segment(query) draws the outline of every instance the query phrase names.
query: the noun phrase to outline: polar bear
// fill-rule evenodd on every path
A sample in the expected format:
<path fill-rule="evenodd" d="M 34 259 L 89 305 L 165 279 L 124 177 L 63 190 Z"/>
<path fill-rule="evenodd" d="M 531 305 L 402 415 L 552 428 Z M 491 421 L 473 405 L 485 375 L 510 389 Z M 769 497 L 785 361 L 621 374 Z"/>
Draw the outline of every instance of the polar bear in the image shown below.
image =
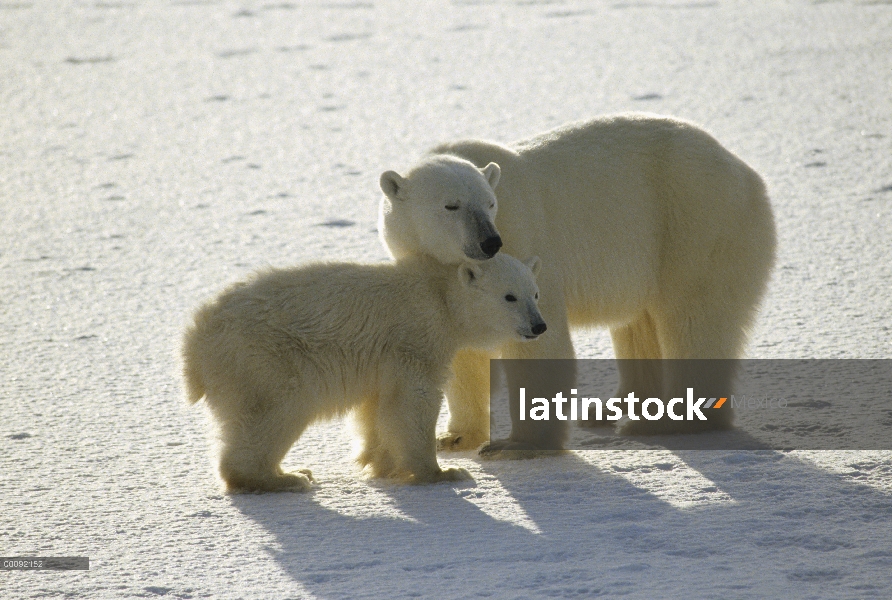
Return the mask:
<path fill-rule="evenodd" d="M 382 240 L 396 260 L 424 253 L 450 265 L 464 259 L 485 260 L 501 249 L 516 255 L 538 255 L 549 267 L 538 282 L 542 292 L 541 310 L 550 327 L 549 336 L 529 345 L 508 343 L 500 354 L 508 358 L 574 358 L 570 327 L 608 325 L 617 359 L 739 359 L 773 267 L 776 241 L 774 221 L 765 186 L 757 173 L 700 128 L 678 119 L 646 114 L 622 114 L 567 125 L 509 146 L 474 140 L 441 144 L 403 176 L 393 171 L 382 173 L 379 229 Z M 488 353 L 463 351 L 454 363 L 455 378 L 447 391 L 450 418 L 447 432 L 439 439 L 442 448 L 470 449 L 486 440 L 488 429 Z M 687 361 L 619 361 L 621 397 L 634 390 L 641 398 L 677 396 L 690 375 Z M 710 414 L 709 422 L 624 420 L 618 429 L 625 434 L 657 434 L 730 427 L 733 415 L 729 406 Z M 490 442 L 484 451 L 535 450 L 541 443 L 561 445 L 568 431 L 560 422 L 548 433 L 524 431 L 515 419 L 509 439 Z M 724 392 L 733 377 L 733 361 L 720 361 L 710 374 L 709 386 Z M 569 381 L 573 372 L 553 373 L 553 381 Z"/>
<path fill-rule="evenodd" d="M 262 271 L 246 282 L 236 284 L 198 310 L 183 339 L 183 366 L 188 398 L 194 404 L 204 397 L 220 433 L 219 472 L 229 491 L 307 491 L 313 478 L 308 470 L 285 474 L 278 465 L 310 423 L 356 408 L 357 425 L 365 443 L 359 461 L 375 476 L 400 478 L 417 483 L 471 478 L 465 469 L 440 469 L 436 456 L 435 427 L 451 362 L 457 350 L 464 347 L 493 347 L 511 340 L 536 340 L 547 328 L 537 307 L 539 260 L 536 256 L 522 263 L 506 254 L 484 263 L 447 266 L 423 255 L 395 263 L 372 265 L 329 263 Z"/>

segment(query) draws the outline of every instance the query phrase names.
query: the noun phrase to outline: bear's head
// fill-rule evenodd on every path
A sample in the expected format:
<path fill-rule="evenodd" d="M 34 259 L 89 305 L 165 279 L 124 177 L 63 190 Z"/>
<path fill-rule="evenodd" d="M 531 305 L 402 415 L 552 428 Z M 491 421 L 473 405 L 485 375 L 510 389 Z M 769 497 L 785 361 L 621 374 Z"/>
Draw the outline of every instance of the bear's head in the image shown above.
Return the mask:
<path fill-rule="evenodd" d="M 455 316 L 470 333 L 476 344 L 482 346 L 504 343 L 510 341 L 532 341 L 546 331 L 546 324 L 538 308 L 539 290 L 535 281 L 542 262 L 536 256 L 522 262 L 506 254 L 500 254 L 482 263 L 467 261 L 458 267 L 459 291 L 454 293 L 452 310 Z"/>
<path fill-rule="evenodd" d="M 379 229 L 383 242 L 395 259 L 421 254 L 431 256 L 444 264 L 457 264 L 467 259 L 486 260 L 494 256 L 503 244 L 494 223 L 497 207 L 494 190 L 499 181 L 500 169 L 496 163 L 490 163 L 481 170 L 467 160 L 448 155 L 437 155 L 422 161 L 404 176 L 390 170 L 381 175 L 380 186 L 384 194 L 379 209 Z"/>

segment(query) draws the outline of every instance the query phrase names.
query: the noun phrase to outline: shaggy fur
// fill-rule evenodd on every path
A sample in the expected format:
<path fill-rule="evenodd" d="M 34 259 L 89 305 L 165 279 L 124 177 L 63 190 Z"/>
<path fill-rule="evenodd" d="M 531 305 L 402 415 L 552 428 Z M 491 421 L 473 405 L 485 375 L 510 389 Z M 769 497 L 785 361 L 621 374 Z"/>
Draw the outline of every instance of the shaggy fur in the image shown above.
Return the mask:
<path fill-rule="evenodd" d="M 690 123 L 659 116 L 635 114 L 602 118 L 569 125 L 508 146 L 475 140 L 443 144 L 403 176 L 389 170 L 381 176 L 382 198 L 379 225 L 383 241 L 397 261 L 424 253 L 444 263 L 481 258 L 475 247 L 498 231 L 507 253 L 541 256 L 548 268 L 540 279 L 542 312 L 551 329 L 548 336 L 530 345 L 508 344 L 500 352 L 506 358 L 574 358 L 570 327 L 609 326 L 617 359 L 740 358 L 772 269 L 776 245 L 773 215 L 763 182 L 754 171 L 705 132 Z M 488 406 L 486 369 L 491 353 L 460 352 L 454 365 L 456 377 L 447 392 L 450 414 L 449 431 L 440 438 L 443 448 L 474 448 L 486 438 Z M 639 397 L 678 397 L 690 381 L 681 362 L 659 366 L 620 362 L 620 398 L 634 390 Z M 731 426 L 731 406 L 717 410 L 707 422 L 627 420 L 619 428 L 626 434 L 670 433 Z M 495 449 L 535 449 L 535 436 L 529 437 L 515 425 L 515 431 Z M 713 376 L 709 385 L 727 394 L 734 369 Z M 559 443 L 567 430 L 559 428 L 550 436 Z M 572 380 L 573 373 L 563 373 L 556 381 Z"/>
<path fill-rule="evenodd" d="M 455 351 L 465 347 L 492 347 L 510 340 L 533 339 L 545 329 L 536 303 L 538 258 L 529 259 L 528 265 L 506 255 L 479 265 L 444 266 L 426 257 L 379 265 L 323 264 L 261 272 L 248 281 L 234 285 L 196 312 L 193 325 L 187 329 L 183 343 L 184 375 L 189 401 L 195 403 L 204 397 L 220 433 L 219 473 L 230 491 L 308 490 L 313 477 L 308 470 L 284 474 L 279 464 L 299 436 L 314 421 L 335 416 L 354 408 L 365 446 L 359 460 L 374 476 L 395 477 L 418 483 L 470 478 L 465 469 L 440 469 L 436 457 L 435 425 Z"/>

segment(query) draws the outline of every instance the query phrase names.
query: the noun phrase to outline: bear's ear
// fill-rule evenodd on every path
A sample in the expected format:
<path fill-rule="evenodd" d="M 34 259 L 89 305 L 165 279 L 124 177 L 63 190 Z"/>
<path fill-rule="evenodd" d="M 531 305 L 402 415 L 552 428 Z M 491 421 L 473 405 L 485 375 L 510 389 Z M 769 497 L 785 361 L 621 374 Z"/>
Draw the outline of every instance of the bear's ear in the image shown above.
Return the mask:
<path fill-rule="evenodd" d="M 493 191 L 499 183 L 501 170 L 498 164 L 494 162 L 490 162 L 487 166 L 482 169 L 482 173 L 488 182 Z"/>
<path fill-rule="evenodd" d="M 467 287 L 473 287 L 477 285 L 483 274 L 481 267 L 473 263 L 467 262 L 459 266 L 458 272 L 459 278 L 463 285 Z"/>
<path fill-rule="evenodd" d="M 538 274 L 541 268 L 541 259 L 537 256 L 533 256 L 523 261 L 526 266 L 531 270 L 534 276 L 538 276 Z"/>
<path fill-rule="evenodd" d="M 406 181 L 404 178 L 394 171 L 385 171 L 380 178 L 380 186 L 385 195 L 390 199 L 394 201 L 399 200 L 400 191 L 404 188 Z"/>

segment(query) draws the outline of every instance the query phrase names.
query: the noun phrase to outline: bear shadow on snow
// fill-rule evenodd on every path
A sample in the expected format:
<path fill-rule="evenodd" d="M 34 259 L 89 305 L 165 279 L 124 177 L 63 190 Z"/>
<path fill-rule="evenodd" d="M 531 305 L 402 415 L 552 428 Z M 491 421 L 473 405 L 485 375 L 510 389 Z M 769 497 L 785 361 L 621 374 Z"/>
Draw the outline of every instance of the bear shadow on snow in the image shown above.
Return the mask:
<path fill-rule="evenodd" d="M 882 516 L 892 511 L 892 499 L 882 492 L 805 462 L 787 461 L 781 452 L 697 452 L 681 452 L 679 457 L 730 496 L 730 502 L 704 506 L 693 510 L 676 507 L 613 472 L 605 471 L 574 455 L 520 462 L 480 462 L 485 475 L 497 479 L 538 531 L 492 517 L 449 486 L 401 487 L 382 482 L 367 483 L 385 494 L 405 518 L 348 516 L 315 503 L 313 494 L 231 495 L 227 501 L 276 539 L 267 551 L 286 574 L 318 598 L 354 596 L 360 586 L 375 581 L 374 593 L 392 596 L 419 594 L 423 597 L 461 595 L 473 590 L 498 595 L 525 589 L 562 589 L 567 577 L 578 580 L 578 561 L 563 569 L 559 556 L 586 556 L 588 590 L 609 595 L 631 590 L 654 593 L 652 579 L 629 577 L 628 565 L 647 565 L 649 569 L 691 569 L 691 561 L 710 556 L 732 569 L 760 570 L 783 581 L 795 576 L 796 564 L 779 562 L 776 550 L 789 551 L 791 544 L 813 559 L 849 572 L 874 560 L 857 546 L 845 546 L 831 555 L 814 545 L 828 542 L 828 527 L 840 526 L 853 538 L 875 539 L 877 526 L 890 528 Z M 725 568 L 692 571 L 691 588 L 723 590 L 729 574 Z M 854 502 L 876 517 L 857 522 L 844 519 L 835 525 L 834 498 L 847 506 Z M 778 531 L 777 519 L 796 514 L 796 532 Z M 767 468 L 777 485 L 753 486 L 753 478 L 765 478 Z M 517 569 L 517 560 L 549 563 L 541 568 Z M 728 556 L 728 540 L 735 540 L 735 553 Z M 747 519 L 746 532 L 741 532 L 739 518 Z M 534 466 L 547 473 L 536 477 Z"/>

